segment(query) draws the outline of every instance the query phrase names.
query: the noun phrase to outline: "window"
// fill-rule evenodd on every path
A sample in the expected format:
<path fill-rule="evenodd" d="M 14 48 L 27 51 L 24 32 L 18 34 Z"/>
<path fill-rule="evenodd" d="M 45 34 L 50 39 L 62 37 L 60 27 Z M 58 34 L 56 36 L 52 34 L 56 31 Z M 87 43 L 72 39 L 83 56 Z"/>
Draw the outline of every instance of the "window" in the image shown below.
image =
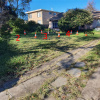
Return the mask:
<path fill-rule="evenodd" d="M 49 12 L 49 14 L 52 14 L 52 12 Z"/>
<path fill-rule="evenodd" d="M 56 15 L 56 13 L 53 13 L 53 15 Z"/>
<path fill-rule="evenodd" d="M 41 12 L 38 12 L 37 15 L 37 17 L 41 17 Z"/>
<path fill-rule="evenodd" d="M 28 14 L 28 18 L 32 18 L 32 14 Z"/>
<path fill-rule="evenodd" d="M 41 24 L 41 20 L 38 20 L 38 23 Z"/>
<path fill-rule="evenodd" d="M 58 28 L 58 23 L 57 22 L 53 22 L 53 28 Z"/>

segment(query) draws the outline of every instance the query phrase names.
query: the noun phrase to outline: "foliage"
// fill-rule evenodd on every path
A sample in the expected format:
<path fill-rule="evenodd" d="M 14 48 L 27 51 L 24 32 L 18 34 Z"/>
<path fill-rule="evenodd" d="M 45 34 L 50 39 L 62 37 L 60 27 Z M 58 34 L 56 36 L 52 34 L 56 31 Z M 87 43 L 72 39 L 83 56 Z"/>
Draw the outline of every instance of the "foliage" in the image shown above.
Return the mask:
<path fill-rule="evenodd" d="M 0 7 L 2 10 L 5 6 L 6 5 L 12 8 L 14 12 L 16 12 L 17 15 L 21 18 L 26 18 L 26 16 L 25 11 L 29 9 L 26 8 L 29 8 L 29 3 L 33 0 L 0 0 Z"/>
<path fill-rule="evenodd" d="M 90 11 L 91 12 L 96 10 L 94 6 L 94 0 L 90 1 L 89 1 L 87 5 L 86 10 Z"/>
<path fill-rule="evenodd" d="M 37 25 L 34 21 L 30 21 L 26 23 L 25 23 L 23 19 L 18 18 L 15 20 L 9 20 L 9 22 L 8 22 L 10 27 L 12 28 L 12 33 L 21 34 L 23 34 L 24 30 L 28 31 L 26 32 L 36 32 L 34 31 L 39 32 L 41 32 L 39 31 L 44 30 L 44 27 L 42 25 L 38 24 Z"/>
<path fill-rule="evenodd" d="M 25 30 L 26 26 L 23 19 L 18 18 L 15 20 L 9 20 L 9 22 L 8 22 L 10 27 L 12 28 L 12 32 L 18 34 L 23 34 L 24 30 Z"/>
<path fill-rule="evenodd" d="M 50 33 L 50 31 L 47 27 L 46 29 L 45 27 L 44 32 L 48 32 L 48 29 Z"/>
<path fill-rule="evenodd" d="M 8 37 L 9 35 L 10 37 L 10 30 L 11 32 L 10 27 L 8 24 L 4 24 L 4 26 L 3 24 L 0 30 L 0 36 L 4 38 Z"/>
<path fill-rule="evenodd" d="M 37 26 L 37 24 L 33 21 L 29 21 L 26 25 L 26 30 L 29 32 L 34 32 L 36 30 Z"/>
<path fill-rule="evenodd" d="M 1 8 L 4 7 L 6 2 L 4 1 L 6 0 L 0 0 L 0 6 Z"/>
<path fill-rule="evenodd" d="M 64 17 L 63 17 L 58 21 L 58 25 L 61 30 L 62 31 L 66 32 L 66 31 L 74 29 L 76 31 L 80 25 L 81 26 L 87 24 L 91 24 L 93 20 L 92 15 L 91 13 L 86 10 L 82 9 L 75 8 L 77 9 L 72 9 L 68 10 L 65 14 L 64 12 Z"/>
<path fill-rule="evenodd" d="M 29 3 L 33 0 L 6 0 L 13 9 L 17 14 L 18 15 L 21 17 L 25 17 L 26 14 L 24 13 L 27 9 L 28 7 L 29 9 Z"/>
<path fill-rule="evenodd" d="M 36 31 L 37 32 L 41 32 L 39 31 L 44 30 L 44 26 L 39 24 L 37 24 Z"/>
<path fill-rule="evenodd" d="M 0 14 L 0 20 L 2 20 L 1 24 L 0 22 L 1 25 L 6 24 L 6 22 L 10 20 L 11 19 L 16 19 L 17 17 L 17 13 L 16 15 L 15 10 L 14 12 L 10 6 L 5 6 L 4 8 L 3 6 L 2 12 Z"/>

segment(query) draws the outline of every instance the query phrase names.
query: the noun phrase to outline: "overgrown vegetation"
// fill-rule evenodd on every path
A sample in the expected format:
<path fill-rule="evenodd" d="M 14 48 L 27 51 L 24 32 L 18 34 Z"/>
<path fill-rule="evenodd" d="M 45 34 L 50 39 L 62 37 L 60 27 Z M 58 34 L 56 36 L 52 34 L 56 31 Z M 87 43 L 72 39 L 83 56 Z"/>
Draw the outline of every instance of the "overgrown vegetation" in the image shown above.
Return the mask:
<path fill-rule="evenodd" d="M 10 35 L 10 33 L 15 34 L 24 34 L 24 30 L 29 33 L 34 32 L 41 32 L 39 31 L 44 30 L 44 26 L 36 23 L 34 21 L 30 21 L 26 23 L 25 23 L 23 19 L 17 18 L 16 19 L 12 19 L 7 22 L 5 22 L 7 23 L 3 25 L 0 30 L 0 35 L 4 37 L 5 36 L 6 38 L 6 35 Z"/>
<path fill-rule="evenodd" d="M 92 14 L 88 11 L 83 9 L 79 9 L 75 8 L 77 9 L 71 9 L 67 11 L 64 15 L 64 17 L 63 17 L 58 21 L 58 25 L 61 30 L 61 31 L 66 32 L 69 30 L 74 30 L 74 31 L 78 30 L 78 27 L 83 25 L 90 24 L 93 22 Z"/>
<path fill-rule="evenodd" d="M 73 35 L 70 36 L 72 37 L 67 37 L 65 33 L 61 33 L 61 37 L 60 38 L 56 37 L 59 35 L 55 33 L 48 34 L 47 40 L 42 39 L 44 38 L 44 34 L 38 33 L 37 34 L 37 39 L 34 39 L 34 37 L 35 33 L 29 34 L 26 33 L 26 35 L 20 35 L 21 38 L 18 39 L 21 41 L 16 41 L 17 37 L 15 36 L 18 34 L 11 34 L 11 35 L 10 39 L 4 39 L 0 38 L 0 55 L 1 53 L 0 60 L 0 80 L 3 82 L 7 81 L 10 77 L 11 78 L 17 77 L 30 70 L 39 66 L 45 62 L 46 62 L 68 51 L 88 43 L 90 41 L 100 38 L 99 34 L 91 35 L 90 35 L 87 37 L 84 36 L 84 33 L 79 33 L 79 36 Z"/>
<path fill-rule="evenodd" d="M 100 47 L 100 41 L 97 46 L 91 51 L 83 57 L 80 59 L 78 60 L 84 62 L 85 62 L 86 66 L 85 64 L 85 67 L 81 68 L 82 73 L 80 77 L 76 78 L 72 76 L 65 71 L 64 71 L 60 74 L 56 75 L 58 76 L 56 77 L 63 76 L 67 78 L 67 82 L 66 85 L 64 85 L 60 87 L 56 87 L 56 88 L 51 85 L 51 83 L 55 80 L 49 80 L 49 83 L 47 80 L 36 93 L 30 94 L 30 96 L 25 97 L 24 100 L 40 100 L 45 98 L 49 98 L 47 97 L 52 96 L 58 100 L 77 100 L 78 97 L 81 97 L 81 93 L 84 87 L 85 87 L 88 80 L 92 74 L 93 74 L 97 67 L 99 67 L 100 63 L 100 51 L 99 53 Z M 71 67 L 72 69 L 74 66 L 74 64 L 72 64 Z M 22 100 L 24 99 L 19 99 Z"/>

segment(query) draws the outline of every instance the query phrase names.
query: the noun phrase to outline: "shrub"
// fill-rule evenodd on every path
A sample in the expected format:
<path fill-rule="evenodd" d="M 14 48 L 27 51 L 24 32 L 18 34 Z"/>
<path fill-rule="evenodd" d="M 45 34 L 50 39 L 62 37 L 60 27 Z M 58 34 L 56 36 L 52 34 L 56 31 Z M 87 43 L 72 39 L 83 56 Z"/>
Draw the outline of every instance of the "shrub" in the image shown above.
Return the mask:
<path fill-rule="evenodd" d="M 18 18 L 15 20 L 9 20 L 9 22 L 8 22 L 10 26 L 12 29 L 12 33 L 20 34 L 24 34 L 23 33 L 26 27 L 26 24 L 25 24 L 23 19 Z"/>
<path fill-rule="evenodd" d="M 8 24 L 4 24 L 4 26 L 3 24 L 0 30 L 0 36 L 6 38 L 4 37 L 9 37 L 10 35 L 10 26 Z"/>
<path fill-rule="evenodd" d="M 9 24 L 12 29 L 12 33 L 21 34 L 23 34 L 24 30 L 28 31 L 29 32 L 36 32 L 34 31 L 39 32 L 41 32 L 39 31 L 44 30 L 44 26 L 39 24 L 37 24 L 33 21 L 28 21 L 30 22 L 25 23 L 23 19 L 16 18 L 18 19 L 14 20 L 9 20 L 8 24 Z"/>
<path fill-rule="evenodd" d="M 48 28 L 46 28 L 45 27 L 44 32 L 48 32 Z"/>
<path fill-rule="evenodd" d="M 86 10 L 82 9 L 79 9 L 75 8 L 77 9 L 71 9 L 67 11 L 64 15 L 64 17 L 63 17 L 58 21 L 58 25 L 61 31 L 66 32 L 69 30 L 73 30 L 76 31 L 80 25 L 81 26 L 82 26 L 86 24 L 91 24 L 93 21 L 92 14 Z"/>
<path fill-rule="evenodd" d="M 37 26 L 37 24 L 33 21 L 29 21 L 26 25 L 26 30 L 29 32 L 34 32 L 36 30 Z"/>
<path fill-rule="evenodd" d="M 42 30 L 43 31 L 45 27 L 43 25 L 37 24 L 36 27 L 37 25 L 36 30 L 36 32 L 40 32 Z"/>

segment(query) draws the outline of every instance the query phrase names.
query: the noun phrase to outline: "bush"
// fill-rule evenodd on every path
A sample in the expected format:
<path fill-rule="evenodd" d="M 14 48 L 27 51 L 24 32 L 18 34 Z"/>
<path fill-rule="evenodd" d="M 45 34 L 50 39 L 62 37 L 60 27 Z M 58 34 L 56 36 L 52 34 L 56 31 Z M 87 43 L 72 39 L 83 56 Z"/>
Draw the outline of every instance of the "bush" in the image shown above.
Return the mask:
<path fill-rule="evenodd" d="M 24 31 L 26 27 L 26 24 L 25 24 L 23 19 L 18 18 L 15 20 L 9 20 L 9 22 L 8 22 L 10 26 L 12 29 L 12 33 L 19 34 L 23 34 Z"/>
<path fill-rule="evenodd" d="M 45 27 L 44 32 L 48 32 L 48 28 L 46 28 Z M 50 31 L 49 30 L 49 32 L 50 32 Z"/>
<path fill-rule="evenodd" d="M 43 25 L 37 24 L 36 31 L 36 32 L 40 32 L 42 30 L 43 31 L 45 27 Z"/>
<path fill-rule="evenodd" d="M 25 33 L 24 32 L 25 29 L 27 33 L 27 31 L 30 32 L 41 32 L 39 31 L 44 30 L 44 26 L 39 24 L 37 24 L 33 21 L 28 21 L 30 22 L 25 23 L 23 19 L 16 18 L 18 19 L 14 20 L 9 20 L 8 24 L 9 24 L 12 29 L 12 33 L 21 34 Z"/>
<path fill-rule="evenodd" d="M 93 21 L 92 14 L 86 10 L 82 9 L 79 9 L 75 8 L 77 9 L 72 9 L 68 10 L 65 14 L 64 12 L 64 16 L 58 21 L 58 25 L 61 31 L 66 32 L 69 30 L 72 30 L 77 31 L 79 26 L 82 26 L 86 24 L 91 24 Z"/>
<path fill-rule="evenodd" d="M 26 30 L 29 32 L 34 32 L 37 28 L 37 24 L 33 21 L 29 21 L 26 25 Z"/>
<path fill-rule="evenodd" d="M 10 26 L 8 24 L 4 24 L 4 26 L 3 24 L 0 30 L 0 36 L 6 38 L 4 37 L 9 37 L 10 35 Z"/>

